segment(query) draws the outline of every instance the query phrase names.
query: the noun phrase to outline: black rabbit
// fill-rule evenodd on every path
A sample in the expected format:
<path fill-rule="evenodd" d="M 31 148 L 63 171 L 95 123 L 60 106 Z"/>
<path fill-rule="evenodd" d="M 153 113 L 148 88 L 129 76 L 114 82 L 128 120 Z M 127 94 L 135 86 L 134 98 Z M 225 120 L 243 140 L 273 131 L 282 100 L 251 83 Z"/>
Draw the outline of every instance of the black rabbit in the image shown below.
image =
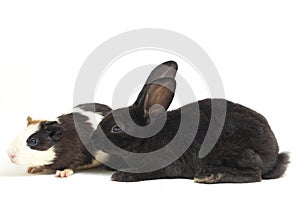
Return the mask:
<path fill-rule="evenodd" d="M 92 138 L 95 148 L 113 155 L 115 150 L 114 148 L 108 150 L 103 141 L 105 136 L 113 143 L 117 146 L 127 151 L 137 153 L 145 153 L 152 152 L 164 147 L 174 139 L 179 128 L 182 116 L 188 117 L 186 121 L 194 122 L 192 121 L 197 114 L 194 108 L 198 105 L 200 112 L 200 119 L 197 123 L 198 126 L 196 135 L 192 142 L 182 154 L 173 162 L 160 169 L 154 171 L 137 173 L 120 169 L 112 175 L 112 180 L 128 182 L 164 178 L 187 178 L 199 183 L 219 183 L 230 182 L 234 183 L 257 182 L 263 179 L 273 179 L 281 177 L 285 171 L 290 158 L 287 153 L 278 153 L 279 149 L 276 139 L 268 123 L 264 117 L 258 113 L 241 105 L 222 99 L 206 99 L 186 105 L 176 110 L 170 111 L 166 111 L 172 101 L 176 84 L 174 79 L 177 69 L 177 64 L 171 60 L 160 65 L 153 70 L 134 104 L 128 108 L 123 108 L 115 110 L 110 113 L 103 119 L 94 133 Z M 199 158 L 199 151 L 206 135 L 209 125 L 211 119 L 218 119 L 218 105 L 224 104 L 227 110 L 225 121 L 221 134 L 212 150 L 203 158 Z M 159 126 L 165 116 L 167 117 L 162 129 L 156 134 L 144 132 L 132 125 L 132 121 L 142 127 L 150 124 Z M 215 114 L 212 114 L 211 107 L 212 103 L 217 104 Z M 188 136 L 190 126 L 188 124 L 185 130 Z M 145 167 L 142 160 L 137 166 Z M 149 138 L 145 136 L 152 134 Z M 125 115 L 129 111 L 130 115 Z M 139 137 L 144 134 L 145 137 Z M 174 154 L 178 153 L 174 150 Z"/>

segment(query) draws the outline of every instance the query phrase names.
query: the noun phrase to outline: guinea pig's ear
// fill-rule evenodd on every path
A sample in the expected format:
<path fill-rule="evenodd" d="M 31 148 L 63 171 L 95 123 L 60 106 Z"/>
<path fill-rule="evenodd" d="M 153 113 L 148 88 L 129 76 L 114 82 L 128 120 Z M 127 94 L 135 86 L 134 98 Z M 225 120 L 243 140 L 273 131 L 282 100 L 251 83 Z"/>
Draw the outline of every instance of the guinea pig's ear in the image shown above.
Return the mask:
<path fill-rule="evenodd" d="M 33 121 L 31 117 L 29 115 L 27 118 L 27 126 L 31 124 Z"/>
<path fill-rule="evenodd" d="M 63 128 L 60 124 L 59 125 L 57 121 L 47 121 L 42 124 L 42 128 L 43 128 L 45 134 L 47 135 L 55 142 L 59 141 L 62 137 L 63 136 L 63 132 L 64 132 Z"/>

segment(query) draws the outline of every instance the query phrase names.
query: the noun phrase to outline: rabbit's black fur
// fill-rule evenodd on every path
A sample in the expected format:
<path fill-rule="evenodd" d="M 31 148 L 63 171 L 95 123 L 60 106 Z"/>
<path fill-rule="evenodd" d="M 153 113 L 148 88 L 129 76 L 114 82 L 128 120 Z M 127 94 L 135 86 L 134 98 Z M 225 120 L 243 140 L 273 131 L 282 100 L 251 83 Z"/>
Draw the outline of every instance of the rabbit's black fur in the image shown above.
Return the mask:
<path fill-rule="evenodd" d="M 112 180 L 128 182 L 162 178 L 194 178 L 195 182 L 208 183 L 235 182 L 235 183 L 246 182 L 256 182 L 265 179 L 269 179 L 278 178 L 283 175 L 288 163 L 289 158 L 286 153 L 282 153 L 278 154 L 279 148 L 275 137 L 268 123 L 264 117 L 258 113 L 241 105 L 222 99 L 207 99 L 186 105 L 176 110 L 166 112 L 167 118 L 163 128 L 156 135 L 146 138 L 140 138 L 124 133 L 127 132 L 133 133 L 136 131 L 127 125 L 129 119 L 122 117 L 122 113 L 126 112 L 126 108 L 118 109 L 109 114 L 102 120 L 93 136 L 93 140 L 96 148 L 103 151 L 103 142 L 101 142 L 102 131 L 114 144 L 129 152 L 142 153 L 152 152 L 161 148 L 168 144 L 175 136 L 178 130 L 180 123 L 181 116 L 188 116 L 188 121 L 193 122 L 195 111 L 192 107 L 198 104 L 200 112 L 200 119 L 197 133 L 192 143 L 184 153 L 175 161 L 167 166 L 153 172 L 139 173 L 133 173 L 118 171 L 113 174 Z M 153 104 L 161 104 L 166 110 L 173 99 L 173 92 L 165 87 L 175 89 L 175 80 L 172 78 L 175 74 L 168 76 L 166 72 L 163 77 L 157 77 L 158 83 L 146 83 L 137 100 L 129 109 L 130 114 L 133 121 L 140 126 L 144 126 L 151 122 L 155 124 L 161 120 L 163 111 L 150 108 Z M 198 154 L 206 134 L 211 117 L 218 117 L 216 116 L 211 116 L 211 107 L 212 101 L 216 105 L 225 103 L 227 109 L 225 123 L 220 136 L 215 146 L 206 157 L 200 159 Z M 170 61 L 163 64 L 177 70 L 177 66 L 175 62 Z M 123 129 L 117 133 L 114 130 L 116 124 Z M 114 116 L 118 118 L 118 125 L 114 119 Z M 113 150 L 107 153 L 114 154 Z M 218 105 L 215 112 L 218 113 Z M 155 94 L 155 98 L 151 97 Z"/>

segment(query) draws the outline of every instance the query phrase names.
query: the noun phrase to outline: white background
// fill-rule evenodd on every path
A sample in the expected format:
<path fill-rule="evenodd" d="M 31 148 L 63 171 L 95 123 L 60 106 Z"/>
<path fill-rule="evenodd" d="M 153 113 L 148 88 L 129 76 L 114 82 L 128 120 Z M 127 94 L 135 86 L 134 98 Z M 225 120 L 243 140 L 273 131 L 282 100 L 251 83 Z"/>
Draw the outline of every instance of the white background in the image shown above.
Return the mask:
<path fill-rule="evenodd" d="M 110 198 L 151 199 L 156 198 L 181 199 L 185 198 L 198 199 L 208 198 L 212 199 L 229 198 L 234 199 L 281 198 L 298 199 L 296 194 L 299 163 L 299 107 L 300 97 L 299 93 L 300 41 L 300 4 L 296 1 L 205 1 L 185 1 L 181 3 L 174 1 L 111 1 L 105 3 L 98 1 L 52 1 L 46 4 L 39 1 L 0 1 L 0 92 L 1 128 L 0 151 L 0 195 L 8 195 L 13 198 L 32 199 L 69 198 L 74 197 L 100 199 Z M 115 35 L 138 28 L 162 28 L 172 30 L 185 35 L 199 44 L 208 54 L 215 64 L 222 79 L 227 99 L 243 104 L 263 114 L 268 120 L 279 142 L 280 150 L 291 152 L 291 163 L 284 178 L 252 184 L 224 184 L 212 185 L 194 184 L 192 180 L 159 180 L 136 183 L 118 183 L 110 181 L 110 174 L 99 170 L 95 170 L 78 173 L 68 179 L 59 179 L 51 175 L 27 175 L 24 167 L 11 164 L 5 151 L 12 140 L 26 125 L 26 117 L 30 114 L 33 118 L 48 119 L 60 115 L 73 106 L 73 91 L 77 75 L 85 59 L 98 45 Z M 100 84 L 101 89 L 95 96 L 95 101 L 111 105 L 111 94 L 114 85 L 125 73 L 142 64 L 158 64 L 164 61 L 177 58 L 171 55 L 143 52 L 141 56 L 132 54 L 130 58 L 119 61 L 119 65 L 127 63 L 122 69 L 116 63 L 114 71 L 106 74 L 105 82 Z M 210 97 L 203 80 L 199 77 L 192 85 L 198 99 Z M 179 73 L 183 73 L 182 66 L 186 63 L 179 61 Z M 171 108 L 178 106 L 175 101 Z"/>

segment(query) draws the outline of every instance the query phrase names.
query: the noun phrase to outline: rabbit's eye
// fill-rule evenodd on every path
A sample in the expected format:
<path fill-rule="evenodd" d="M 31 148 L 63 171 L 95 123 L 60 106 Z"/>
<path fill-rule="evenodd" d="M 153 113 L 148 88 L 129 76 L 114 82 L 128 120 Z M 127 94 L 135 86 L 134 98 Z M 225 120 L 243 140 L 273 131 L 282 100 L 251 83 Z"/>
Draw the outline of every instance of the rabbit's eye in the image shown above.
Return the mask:
<path fill-rule="evenodd" d="M 122 132 L 122 128 L 118 125 L 114 125 L 111 130 L 112 133 L 121 133 Z"/>

